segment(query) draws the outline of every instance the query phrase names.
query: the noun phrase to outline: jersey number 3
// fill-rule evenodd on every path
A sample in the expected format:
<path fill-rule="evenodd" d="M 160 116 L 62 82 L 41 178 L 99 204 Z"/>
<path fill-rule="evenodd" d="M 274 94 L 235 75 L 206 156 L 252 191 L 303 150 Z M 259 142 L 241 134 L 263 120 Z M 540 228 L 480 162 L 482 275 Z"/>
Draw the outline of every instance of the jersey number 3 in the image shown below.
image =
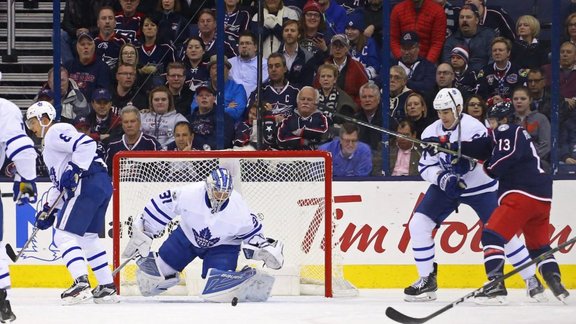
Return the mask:
<path fill-rule="evenodd" d="M 64 134 L 60 134 L 60 136 L 59 136 L 63 141 L 68 142 L 71 140 L 71 137 L 65 136 Z"/>
<path fill-rule="evenodd" d="M 510 144 L 510 140 L 508 139 L 500 139 L 498 142 L 498 149 L 501 151 L 509 151 L 511 147 Z"/>

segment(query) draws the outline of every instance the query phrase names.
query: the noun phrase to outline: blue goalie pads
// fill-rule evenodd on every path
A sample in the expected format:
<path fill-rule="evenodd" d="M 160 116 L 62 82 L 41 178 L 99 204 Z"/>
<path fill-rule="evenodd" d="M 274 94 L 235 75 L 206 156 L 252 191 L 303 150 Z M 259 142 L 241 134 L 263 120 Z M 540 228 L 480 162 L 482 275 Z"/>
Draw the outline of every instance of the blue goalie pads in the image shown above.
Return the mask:
<path fill-rule="evenodd" d="M 201 297 L 207 301 L 214 302 L 222 302 L 229 303 L 236 298 L 237 301 L 244 302 L 264 302 L 269 298 L 274 281 L 274 277 L 250 267 L 245 267 L 239 272 L 227 271 L 223 271 L 212 268 L 209 270 L 207 282 Z"/>

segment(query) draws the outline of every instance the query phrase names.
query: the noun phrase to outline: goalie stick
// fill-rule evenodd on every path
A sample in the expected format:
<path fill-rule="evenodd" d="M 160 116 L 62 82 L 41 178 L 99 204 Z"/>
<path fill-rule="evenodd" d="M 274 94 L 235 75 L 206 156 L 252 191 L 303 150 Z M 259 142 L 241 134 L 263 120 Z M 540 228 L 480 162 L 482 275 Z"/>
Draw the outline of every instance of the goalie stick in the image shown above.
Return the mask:
<path fill-rule="evenodd" d="M 391 307 L 387 307 L 386 314 L 390 319 L 400 323 L 424 323 L 431 319 L 432 319 L 472 297 L 476 296 L 479 292 L 492 287 L 498 283 L 503 281 L 518 273 L 526 268 L 543 260 L 562 249 L 572 244 L 576 243 L 576 236 L 542 254 L 530 261 L 518 267 L 498 278 L 485 284 L 481 287 L 454 301 L 435 312 L 425 317 L 419 318 L 411 317 L 402 313 Z"/>
<path fill-rule="evenodd" d="M 131 261 L 137 258 L 137 257 L 141 255 L 139 253 L 135 253 L 135 254 L 121 263 L 117 268 L 112 271 L 112 276 L 114 276 L 121 270 Z"/>
<path fill-rule="evenodd" d="M 6 253 L 13 262 L 18 262 L 16 261 L 20 258 L 24 251 L 32 241 L 35 237 L 40 229 L 36 227 L 35 227 L 31 235 L 25 243 L 21 249 L 16 255 L 15 251 L 9 243 L 5 245 Z M 57 198 L 56 200 L 49 210 L 46 214 L 46 217 L 50 215 L 54 209 L 57 204 L 64 195 L 65 191 L 63 190 Z"/>

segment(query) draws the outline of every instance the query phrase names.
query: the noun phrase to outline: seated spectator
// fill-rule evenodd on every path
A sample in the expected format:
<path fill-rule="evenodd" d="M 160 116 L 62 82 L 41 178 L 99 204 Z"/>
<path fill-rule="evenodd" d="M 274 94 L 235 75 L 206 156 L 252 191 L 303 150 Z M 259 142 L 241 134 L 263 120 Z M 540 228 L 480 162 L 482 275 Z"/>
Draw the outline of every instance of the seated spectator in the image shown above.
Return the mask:
<path fill-rule="evenodd" d="M 528 69 L 539 68 L 548 63 L 547 49 L 537 38 L 540 32 L 540 24 L 537 18 L 530 15 L 525 15 L 518 18 L 516 25 L 517 37 L 513 44 L 511 56 L 511 61 L 515 62 L 521 69 Z"/>
<path fill-rule="evenodd" d="M 77 116 L 84 117 L 88 115 L 90 111 L 90 107 L 88 101 L 80 90 L 76 82 L 70 78 L 67 69 L 62 66 L 60 68 L 60 86 L 61 102 L 60 121 L 63 122 L 71 123 Z M 53 102 L 54 80 L 54 68 L 51 68 L 48 72 L 48 79 L 41 89 L 38 95 L 37 101 L 43 100 Z"/>
<path fill-rule="evenodd" d="M 426 100 L 428 109 L 430 114 L 436 113 L 433 107 L 433 101 L 435 94 L 439 91 L 444 88 L 453 88 L 455 83 L 455 75 L 451 65 L 447 63 L 442 63 L 437 66 L 435 78 L 435 86 L 433 91 L 428 93 Z"/>
<path fill-rule="evenodd" d="M 411 32 L 418 36 L 421 41 L 420 45 L 414 55 L 422 58 L 433 64 L 437 62 L 440 57 L 445 37 L 447 20 L 443 8 L 437 3 L 432 0 L 404 0 L 396 5 L 392 10 L 390 16 L 390 35 L 391 49 L 394 57 L 399 60 L 403 54 L 401 50 L 402 42 L 404 36 L 407 32 Z"/>
<path fill-rule="evenodd" d="M 89 115 L 82 120 L 76 119 L 79 122 L 84 122 L 87 127 L 87 134 L 97 142 L 102 144 L 105 149 L 107 147 L 109 142 L 118 138 L 122 135 L 122 121 L 118 115 L 111 111 L 112 105 L 112 96 L 107 88 L 99 88 L 101 89 L 96 89 L 91 101 L 92 110 Z M 80 128 L 78 124 L 75 124 L 76 128 Z"/>
<path fill-rule="evenodd" d="M 465 99 L 471 95 L 476 94 L 478 85 L 477 82 L 476 72 L 469 69 L 468 63 L 469 59 L 469 56 L 467 48 L 457 46 L 452 49 L 450 57 L 450 64 L 454 72 L 454 85 L 462 94 Z"/>
<path fill-rule="evenodd" d="M 465 0 L 466 4 L 474 4 L 478 9 L 480 19 L 478 24 L 491 29 L 495 31 L 495 36 L 499 36 L 504 37 L 513 42 L 515 38 L 514 29 L 514 21 L 506 11 L 502 7 L 496 6 L 486 6 L 486 0 Z"/>
<path fill-rule="evenodd" d="M 536 152 L 540 158 L 542 168 L 547 172 L 550 172 L 550 165 L 549 156 L 551 148 L 551 126 L 546 116 L 536 111 L 532 111 L 530 107 L 531 101 L 529 89 L 523 86 L 515 89 L 512 96 L 512 100 L 517 118 L 517 124 L 523 127 L 530 135 L 532 141 L 536 149 Z"/>
<path fill-rule="evenodd" d="M 370 147 L 364 143 L 359 141 L 359 127 L 355 124 L 347 122 L 341 125 L 339 136 L 327 143 L 320 145 L 318 150 L 328 151 L 332 154 L 333 174 L 334 177 L 365 176 L 369 176 L 372 171 L 372 159 Z"/>
<path fill-rule="evenodd" d="M 486 115 L 488 106 L 487 105 L 483 98 L 478 95 L 472 95 L 465 101 L 463 112 L 477 119 L 485 125 Z"/>
<path fill-rule="evenodd" d="M 197 87 L 195 100 L 197 103 L 197 109 L 192 112 L 187 118 L 190 123 L 194 136 L 192 148 L 199 150 L 211 150 L 232 148 L 232 142 L 234 138 L 234 120 L 226 113 L 223 114 L 224 124 L 217 125 L 217 115 L 215 103 L 216 99 L 214 90 L 210 86 L 204 85 Z M 217 128 L 222 126 L 223 132 L 223 138 L 217 138 Z"/>
<path fill-rule="evenodd" d="M 282 27 L 285 20 L 289 19 L 299 21 L 299 13 L 293 9 L 285 6 L 282 0 L 264 0 L 264 10 L 263 14 L 264 18 L 262 38 L 263 40 L 263 53 L 262 51 L 263 58 L 268 58 L 271 53 L 277 52 L 280 46 L 282 38 Z M 257 33 L 258 12 L 252 18 L 252 25 L 253 23 L 252 32 Z"/>
<path fill-rule="evenodd" d="M 185 57 L 182 59 L 186 68 L 186 84 L 194 93 L 197 86 L 207 83 L 210 79 L 210 75 L 205 60 L 205 46 L 201 38 L 197 36 L 192 36 L 184 42 Z"/>
<path fill-rule="evenodd" d="M 357 112 L 358 108 L 352 98 L 336 85 L 339 72 L 337 67 L 331 64 L 323 64 L 318 69 L 318 76 L 320 85 L 319 94 L 319 105 L 318 109 L 327 117 L 330 127 L 334 127 L 335 123 L 338 126 L 344 122 L 342 118 L 332 115 L 335 112 L 351 117 Z"/>
<path fill-rule="evenodd" d="M 112 99 L 112 108 L 115 113 L 119 112 L 124 107 L 129 105 L 137 107 L 139 109 L 146 109 L 148 106 L 148 100 L 143 89 L 140 89 L 136 82 L 136 78 L 137 74 L 135 66 L 127 63 L 121 63 L 118 67 L 116 73 L 116 86 L 114 89 Z"/>
<path fill-rule="evenodd" d="M 241 120 L 247 105 L 247 101 L 246 94 L 242 86 L 229 78 L 229 72 L 232 66 L 224 55 L 224 97 L 224 111 L 236 122 Z M 208 69 L 210 73 L 210 82 L 208 85 L 215 93 L 218 91 L 217 66 L 218 59 L 216 55 L 214 55 L 210 58 L 210 62 L 208 65 Z M 199 104 L 197 100 L 193 100 L 190 107 L 193 114 Z"/>
<path fill-rule="evenodd" d="M 317 108 L 319 94 L 317 90 L 309 86 L 305 86 L 299 92 L 297 98 L 297 111 L 283 120 L 278 129 L 278 145 L 280 149 L 289 150 L 316 150 L 324 138 L 325 134 L 328 130 L 328 122 L 325 116 Z"/>
<path fill-rule="evenodd" d="M 374 82 L 368 82 L 360 87 L 360 111 L 354 116 L 358 120 L 375 126 L 382 127 L 383 123 L 382 110 L 380 100 L 380 89 Z M 382 175 L 382 134 L 380 131 L 365 127 L 360 128 L 359 140 L 371 147 L 372 154 L 373 175 Z"/>
<path fill-rule="evenodd" d="M 239 35 L 239 45 L 238 49 L 239 55 L 234 57 L 229 60 L 231 67 L 229 75 L 232 80 L 243 86 L 246 94 L 249 95 L 257 88 L 257 80 L 256 76 L 258 67 L 257 63 L 258 59 L 257 55 L 257 39 L 255 34 L 248 30 Z M 267 59 L 262 58 L 262 81 L 263 83 L 268 81 Z"/>
<path fill-rule="evenodd" d="M 192 145 L 194 137 L 191 126 L 188 121 L 178 121 L 174 126 L 173 132 L 174 140 L 167 145 L 166 150 L 169 151 L 189 151 L 193 150 Z"/>
<path fill-rule="evenodd" d="M 104 62 L 96 57 L 95 52 L 95 45 L 94 40 L 90 34 L 82 34 L 78 36 L 76 48 L 78 54 L 78 58 L 67 62 L 64 65 L 69 74 L 69 78 L 75 81 L 79 89 L 87 100 L 91 102 L 91 96 L 96 88 L 109 88 L 111 83 L 110 80 L 110 69 Z"/>
<path fill-rule="evenodd" d="M 470 71 L 479 71 L 483 66 L 487 65 L 490 59 L 491 49 L 490 45 L 494 37 L 496 36 L 494 30 L 479 25 L 480 18 L 478 10 L 476 6 L 472 4 L 466 4 L 461 9 L 459 15 L 459 29 L 451 36 L 447 38 L 444 44 L 442 58 L 442 62 L 449 62 L 452 51 L 455 47 L 464 47 L 468 48 L 469 59 L 468 63 Z"/>
<path fill-rule="evenodd" d="M 423 96 L 418 93 L 414 92 L 407 96 L 405 107 L 405 111 L 406 119 L 411 121 L 414 126 L 414 131 L 416 132 L 417 138 L 420 138 L 423 131 L 427 127 L 436 119 L 428 115 L 428 109 Z"/>
<path fill-rule="evenodd" d="M 405 112 L 404 110 L 406 99 L 413 91 L 406 86 L 408 78 L 404 69 L 398 65 L 390 66 L 390 76 L 389 74 L 390 86 L 390 124 L 392 129 L 396 128 L 399 121 L 405 119 Z"/>
<path fill-rule="evenodd" d="M 363 34 L 365 27 L 363 19 L 360 13 L 355 13 L 348 16 L 345 33 L 350 43 L 349 53 L 353 58 L 362 63 L 366 70 L 369 80 L 378 80 L 378 74 L 380 70 L 380 58 L 376 44 L 371 37 L 367 37 Z"/>
<path fill-rule="evenodd" d="M 531 109 L 539 112 L 545 115 L 550 121 L 551 106 L 550 89 L 546 87 L 546 83 L 544 71 L 540 67 L 535 69 L 530 69 L 527 78 L 527 86 L 530 92 L 530 96 L 532 100 Z"/>
<path fill-rule="evenodd" d="M 337 34 L 342 34 L 345 32 L 346 14 L 345 9 L 340 6 L 335 0 L 316 0 L 319 6 L 327 26 L 327 33 L 326 37 L 330 39 Z"/>
<path fill-rule="evenodd" d="M 146 92 L 155 87 L 163 84 L 163 79 L 160 74 L 165 73 L 165 69 L 168 63 L 175 61 L 175 56 L 173 48 L 168 43 L 163 43 L 158 34 L 159 16 L 156 14 L 145 16 L 142 27 L 142 35 L 141 40 L 142 46 L 138 48 L 138 52 L 139 60 L 138 64 L 140 73 L 148 80 L 144 81 Z"/>
<path fill-rule="evenodd" d="M 312 0 L 310 0 L 303 6 L 303 14 L 300 19 L 299 24 L 301 37 L 299 41 L 299 46 L 313 54 L 319 52 L 328 52 L 328 44 L 330 40 L 326 31 L 326 23 L 322 14 L 320 7 L 316 1 Z"/>
<path fill-rule="evenodd" d="M 239 47 L 239 40 L 241 35 L 246 31 L 250 31 L 251 16 L 249 12 L 243 9 L 240 4 L 240 0 L 228 0 L 224 1 L 226 9 L 225 17 L 224 19 L 226 22 L 224 27 L 226 35 L 226 39 L 234 49 Z"/>
<path fill-rule="evenodd" d="M 194 93 L 187 87 L 185 87 L 185 73 L 186 69 L 183 63 L 179 62 L 172 62 L 167 65 L 166 72 L 167 86 L 172 96 L 175 108 L 177 112 L 183 115 L 187 115 L 189 112 L 191 103 L 192 103 Z"/>
<path fill-rule="evenodd" d="M 514 62 L 510 62 L 511 43 L 508 39 L 501 37 L 495 37 L 491 44 L 492 57 L 493 63 L 487 65 L 478 72 L 478 94 L 484 98 L 488 98 L 496 96 L 503 98 L 510 98 L 514 88 L 525 83 L 528 70 L 522 69 Z"/>
<path fill-rule="evenodd" d="M 98 33 L 94 40 L 96 48 L 96 56 L 100 58 L 105 63 L 106 63 L 111 70 L 115 69 L 117 65 L 121 51 L 121 47 L 128 42 L 128 40 L 115 32 L 116 23 L 113 8 L 106 6 L 99 10 L 97 26 L 98 26 Z"/>
<path fill-rule="evenodd" d="M 567 41 L 562 44 L 560 50 L 560 61 L 559 59 L 560 69 L 559 81 L 560 87 L 560 94 L 570 109 L 576 109 L 576 44 Z M 543 68 L 546 78 L 546 86 L 551 87 L 551 65 L 547 64 Z"/>
<path fill-rule="evenodd" d="M 145 14 L 137 10 L 140 0 L 119 0 L 121 8 L 120 12 L 117 13 L 115 18 L 116 22 L 116 32 L 122 36 L 130 41 L 130 43 L 138 44 L 139 39 L 141 35 L 141 31 L 145 15 Z"/>
<path fill-rule="evenodd" d="M 391 175 L 394 176 L 415 176 L 419 175 L 418 169 L 418 165 L 421 155 L 418 145 L 415 145 L 412 141 L 399 137 L 393 137 L 389 155 L 390 159 Z M 403 120 L 398 125 L 396 129 L 397 133 L 416 139 L 418 139 L 412 123 L 407 120 Z"/>
<path fill-rule="evenodd" d="M 113 172 L 112 168 L 113 158 L 115 154 L 121 151 L 154 151 L 161 150 L 161 146 L 153 136 L 146 135 L 141 132 L 141 126 L 140 111 L 135 106 L 126 106 L 120 111 L 120 115 L 122 122 L 122 129 L 124 133 L 121 138 L 110 142 L 106 151 L 106 162 L 109 174 Z"/>
<path fill-rule="evenodd" d="M 401 48 L 400 49 L 401 55 L 399 60 L 395 63 L 404 69 L 408 78 L 407 86 L 414 91 L 427 95 L 431 93 L 435 83 L 435 66 L 427 60 L 418 56 L 419 50 L 419 36 L 414 32 L 409 31 L 404 33 L 400 41 Z"/>
<path fill-rule="evenodd" d="M 343 34 L 338 34 L 333 36 L 330 43 L 330 56 L 326 59 L 325 63 L 336 65 L 340 71 L 337 82 L 337 85 L 353 98 L 357 105 L 360 103 L 359 92 L 360 86 L 369 81 L 368 76 L 362 64 L 352 58 L 352 57 L 349 53 L 350 45 L 347 37 Z M 317 75 L 314 82 L 314 87 L 319 88 L 318 76 Z"/>
<path fill-rule="evenodd" d="M 134 44 L 130 43 L 127 43 L 121 46 L 118 59 L 118 63 L 115 67 L 113 71 L 114 75 L 119 65 L 124 64 L 132 65 L 136 71 L 137 70 L 138 64 L 138 50 Z"/>
<path fill-rule="evenodd" d="M 257 117 L 258 102 L 256 101 L 250 106 L 247 117 L 242 123 L 236 123 L 235 130 L 235 136 L 233 144 L 235 150 L 256 150 L 258 147 L 258 127 L 256 123 Z M 277 125 L 276 120 L 271 111 L 264 109 L 261 113 L 261 117 L 263 121 L 262 131 L 263 133 L 261 150 L 276 149 L 277 147 Z"/>
<path fill-rule="evenodd" d="M 164 150 L 168 144 L 174 140 L 173 131 L 175 124 L 180 121 L 187 121 L 187 119 L 181 114 L 177 112 L 174 106 L 174 100 L 168 88 L 164 86 L 159 86 L 150 91 L 149 98 L 149 111 L 141 113 L 141 129 L 144 134 L 155 137 Z"/>
<path fill-rule="evenodd" d="M 216 15 L 214 9 L 205 8 L 200 11 L 198 15 L 198 19 L 197 30 L 193 29 L 192 34 L 194 36 L 199 36 L 203 43 L 206 57 L 210 57 L 217 54 L 217 50 L 216 41 L 217 37 L 216 30 Z M 236 50 L 229 42 L 225 37 L 224 44 L 224 53 L 226 57 L 231 58 L 237 55 Z"/>
<path fill-rule="evenodd" d="M 161 43 L 169 44 L 175 51 L 175 53 L 180 53 L 183 41 L 190 36 L 187 19 L 181 14 L 181 6 L 180 1 L 176 0 L 164 1 L 166 0 L 157 0 L 156 12 L 161 13 L 161 17 L 159 21 L 158 34 L 161 39 Z"/>
<path fill-rule="evenodd" d="M 564 24 L 565 28 L 565 40 L 570 42 L 576 44 L 576 12 L 574 12 L 569 15 L 566 19 Z"/>
<path fill-rule="evenodd" d="M 319 53 L 315 59 L 312 53 L 300 47 L 298 41 L 301 37 L 298 21 L 294 20 L 287 20 L 283 23 L 282 30 L 282 43 L 277 51 L 284 56 L 286 61 L 288 72 L 286 77 L 290 83 L 297 85 L 299 87 L 312 85 L 314 78 L 314 73 L 318 65 L 322 63 L 326 56 L 324 53 Z"/>

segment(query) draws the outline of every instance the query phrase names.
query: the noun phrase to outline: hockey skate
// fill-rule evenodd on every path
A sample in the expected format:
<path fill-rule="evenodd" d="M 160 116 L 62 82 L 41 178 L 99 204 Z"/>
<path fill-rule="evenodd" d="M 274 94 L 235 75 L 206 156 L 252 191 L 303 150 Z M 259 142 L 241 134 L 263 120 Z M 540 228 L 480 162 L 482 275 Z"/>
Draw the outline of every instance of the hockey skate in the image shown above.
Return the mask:
<path fill-rule="evenodd" d="M 62 300 L 64 301 L 64 305 L 72 305 L 80 303 L 89 299 L 93 297 L 90 290 L 90 286 L 87 275 L 84 275 L 77 278 L 74 282 L 71 287 L 64 291 L 61 295 Z"/>
<path fill-rule="evenodd" d="M 96 304 L 104 304 L 115 303 L 119 302 L 116 289 L 114 283 L 103 285 L 99 285 L 92 290 L 93 299 Z"/>
<path fill-rule="evenodd" d="M 539 302 L 546 302 L 549 300 L 548 299 L 544 293 L 544 288 L 540 281 L 537 277 L 536 275 L 533 276 L 525 280 L 526 285 L 527 289 L 527 295 L 531 298 Z"/>
<path fill-rule="evenodd" d="M 483 305 L 506 305 L 508 302 L 506 298 L 507 294 L 507 289 L 506 289 L 504 281 L 501 281 L 487 288 L 483 289 L 474 296 L 474 300 L 476 304 Z M 496 279 L 499 277 L 488 278 L 491 281 Z"/>
<path fill-rule="evenodd" d="M 10 302 L 6 299 L 7 295 L 7 293 L 5 289 L 0 289 L 0 322 L 2 323 L 11 322 L 15 320 L 16 318 L 15 314 L 12 312 Z"/>
<path fill-rule="evenodd" d="M 556 298 L 562 302 L 565 303 L 565 298 L 569 297 L 569 293 L 561 282 L 561 278 L 559 273 L 547 273 L 543 274 L 543 276 L 548 286 L 553 293 Z"/>
<path fill-rule="evenodd" d="M 437 265 L 438 264 L 434 263 L 434 268 L 433 272 L 426 277 L 422 277 L 418 279 L 415 283 L 408 287 L 404 289 L 405 296 L 404 300 L 408 302 L 421 302 L 432 301 L 437 299 L 436 293 L 437 289 Z"/>

